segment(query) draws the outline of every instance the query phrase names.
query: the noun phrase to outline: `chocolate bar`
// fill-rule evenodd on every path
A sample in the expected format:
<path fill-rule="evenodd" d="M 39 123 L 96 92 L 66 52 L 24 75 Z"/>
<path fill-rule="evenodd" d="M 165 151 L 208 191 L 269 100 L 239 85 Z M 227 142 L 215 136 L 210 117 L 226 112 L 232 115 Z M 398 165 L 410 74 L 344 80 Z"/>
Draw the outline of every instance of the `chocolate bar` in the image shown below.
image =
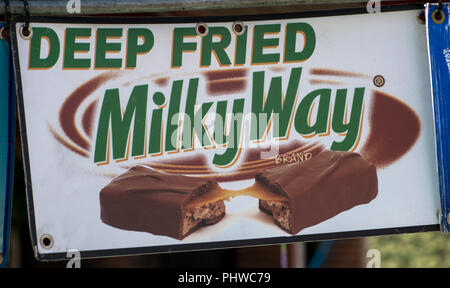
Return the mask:
<path fill-rule="evenodd" d="M 320 223 L 338 214 L 355 206 L 368 203 L 376 197 L 378 192 L 378 182 L 375 166 L 363 159 L 359 154 L 351 152 L 342 152 L 324 151 L 307 161 L 283 166 L 267 170 L 256 175 L 256 182 L 272 192 L 284 196 L 284 200 L 268 201 L 259 199 L 259 209 L 273 216 L 275 223 L 284 230 L 295 235 L 303 229 Z"/>
<path fill-rule="evenodd" d="M 209 191 L 220 189 L 217 183 L 213 180 L 159 172 L 153 169 L 142 166 L 134 166 L 126 172 L 112 180 L 100 193 L 101 219 L 104 223 L 117 228 L 128 230 L 148 232 L 157 235 L 164 235 L 181 240 L 201 226 L 214 224 L 221 220 L 225 214 L 224 200 L 214 200 L 214 202 L 202 203 L 198 205 L 189 205 L 192 201 Z"/>

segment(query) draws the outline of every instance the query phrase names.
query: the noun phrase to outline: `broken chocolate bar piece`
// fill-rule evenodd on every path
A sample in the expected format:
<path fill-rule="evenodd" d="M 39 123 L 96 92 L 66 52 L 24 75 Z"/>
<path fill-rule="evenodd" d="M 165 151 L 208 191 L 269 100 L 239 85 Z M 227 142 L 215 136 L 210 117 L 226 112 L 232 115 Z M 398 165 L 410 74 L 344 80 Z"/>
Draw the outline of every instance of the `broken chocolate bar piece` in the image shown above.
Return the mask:
<path fill-rule="evenodd" d="M 285 196 L 284 200 L 273 201 L 259 200 L 259 209 L 273 216 L 275 222 L 284 230 L 295 235 L 303 229 L 320 223 L 338 214 L 355 206 L 368 203 L 376 197 L 378 192 L 378 182 L 375 166 L 365 160 L 358 153 L 325 151 L 306 161 L 270 169 L 256 175 L 256 181 L 270 191 Z"/>
<path fill-rule="evenodd" d="M 204 225 L 215 224 L 225 216 L 225 207 L 223 199 L 197 205 L 189 205 L 193 200 L 207 192 L 219 188 L 218 184 L 213 180 L 159 172 L 153 169 L 142 166 L 134 166 L 126 172 L 112 180 L 100 193 L 101 219 L 104 223 L 117 228 L 128 230 L 148 232 L 157 235 L 163 235 L 178 239 L 182 239 L 195 230 Z"/>

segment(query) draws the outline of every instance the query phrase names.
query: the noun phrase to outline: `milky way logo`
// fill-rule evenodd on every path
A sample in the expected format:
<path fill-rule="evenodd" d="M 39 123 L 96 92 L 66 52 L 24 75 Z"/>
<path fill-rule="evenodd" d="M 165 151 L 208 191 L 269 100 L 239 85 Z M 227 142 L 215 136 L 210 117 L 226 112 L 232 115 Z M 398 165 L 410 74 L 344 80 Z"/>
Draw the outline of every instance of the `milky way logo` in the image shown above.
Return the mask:
<path fill-rule="evenodd" d="M 170 96 L 157 91 L 152 95 L 154 110 L 147 113 L 147 102 L 148 86 L 135 85 L 126 106 L 120 106 L 118 89 L 99 91 L 108 83 L 119 83 L 125 72 L 106 72 L 85 82 L 68 96 L 59 111 L 59 131 L 50 126 L 50 130 L 57 141 L 73 152 L 100 166 L 115 162 L 126 170 L 135 161 L 165 172 L 214 177 L 221 181 L 253 178 L 258 171 L 311 158 L 325 149 L 357 151 L 367 160 L 380 168 L 388 166 L 406 154 L 417 140 L 420 133 L 420 119 L 406 103 L 380 90 L 386 81 L 381 75 L 371 76 L 363 73 L 317 68 L 291 70 L 287 88 L 283 90 L 281 77 L 265 78 L 264 72 L 252 72 L 247 68 L 209 71 L 179 75 L 158 73 L 120 82 L 122 87 L 127 87 L 144 80 L 170 92 Z M 222 149 L 223 154 L 215 153 L 212 162 L 218 167 L 232 167 L 239 158 L 243 158 L 232 170 L 219 173 L 206 155 L 199 153 L 184 153 L 174 157 L 156 157 L 160 156 L 192 151 L 196 148 L 195 138 L 203 149 Z M 277 153 L 268 157 L 262 157 L 266 148 L 245 146 L 246 142 L 265 142 L 272 127 L 272 138 L 278 139 Z M 307 80 L 311 87 L 321 87 L 299 98 L 300 77 L 301 73 L 309 75 Z M 208 102 L 197 103 L 196 97 L 199 78 L 205 81 L 204 88 Z M 343 85 L 362 80 L 372 80 L 372 87 L 341 89 Z M 244 137 L 245 118 L 244 101 L 250 101 L 250 132 Z M 204 121 L 215 105 L 213 131 Z M 273 66 L 267 70 L 271 73 L 286 73 L 287 67 Z M 189 79 L 188 95 L 182 95 L 183 79 Z M 187 97 L 185 109 L 180 108 L 181 97 Z M 330 147 L 325 146 L 323 139 L 332 138 Z M 361 139 L 363 125 L 369 132 Z M 163 119 L 163 109 L 167 110 L 168 119 Z M 264 87 L 264 81 L 270 81 L 268 91 Z M 364 111 L 367 101 L 370 111 Z M 336 90 L 324 88 L 336 86 Z M 347 97 L 347 93 L 353 93 L 353 97 Z M 237 98 L 244 93 L 246 98 Z"/>

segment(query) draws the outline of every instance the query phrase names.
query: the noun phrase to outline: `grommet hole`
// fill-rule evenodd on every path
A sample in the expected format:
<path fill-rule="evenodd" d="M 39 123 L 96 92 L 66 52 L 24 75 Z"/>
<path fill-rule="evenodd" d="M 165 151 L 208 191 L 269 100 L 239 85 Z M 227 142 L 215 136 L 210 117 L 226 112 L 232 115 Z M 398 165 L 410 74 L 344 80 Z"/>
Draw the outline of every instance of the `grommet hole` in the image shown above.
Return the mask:
<path fill-rule="evenodd" d="M 20 35 L 23 39 L 28 40 L 32 38 L 33 33 L 31 27 L 29 25 L 25 25 L 25 24 L 20 27 L 20 32 L 19 30 Z"/>
<path fill-rule="evenodd" d="M 244 34 L 245 30 L 245 25 L 241 22 L 238 21 L 233 23 L 232 28 L 233 32 L 237 35 L 241 35 Z"/>
<path fill-rule="evenodd" d="M 432 14 L 432 20 L 437 24 L 442 24 L 445 20 L 445 13 L 441 10 L 435 10 Z"/>
<path fill-rule="evenodd" d="M 40 243 L 43 248 L 46 249 L 51 249 L 53 247 L 54 243 L 53 237 L 51 235 L 47 234 L 43 234 L 40 239 Z"/>
<path fill-rule="evenodd" d="M 197 35 L 201 36 L 202 37 L 206 36 L 208 33 L 208 29 L 209 31 L 207 24 L 203 23 L 198 23 L 196 26 L 196 31 Z"/>

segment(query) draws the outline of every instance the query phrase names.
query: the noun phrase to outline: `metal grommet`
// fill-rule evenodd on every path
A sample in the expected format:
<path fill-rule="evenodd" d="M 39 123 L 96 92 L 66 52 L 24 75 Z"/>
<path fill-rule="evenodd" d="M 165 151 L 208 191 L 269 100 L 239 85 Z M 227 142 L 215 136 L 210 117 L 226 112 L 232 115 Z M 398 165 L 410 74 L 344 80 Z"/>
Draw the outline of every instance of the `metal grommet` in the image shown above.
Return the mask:
<path fill-rule="evenodd" d="M 0 39 L 3 40 L 8 40 L 10 36 L 9 25 L 5 25 L 0 28 Z"/>
<path fill-rule="evenodd" d="M 23 0 L 25 16 L 25 21 L 24 25 L 21 26 L 19 30 L 20 35 L 23 39 L 28 40 L 32 38 L 33 32 L 30 26 L 30 10 L 28 0 Z"/>
<path fill-rule="evenodd" d="M 378 75 L 373 78 L 373 82 L 376 87 L 380 87 L 384 86 L 385 82 L 385 80 L 383 76 L 382 75 Z"/>
<path fill-rule="evenodd" d="M 53 237 L 51 235 L 47 234 L 43 234 L 40 238 L 40 245 L 45 249 L 51 249 L 53 247 L 54 243 Z"/>
<path fill-rule="evenodd" d="M 419 10 L 416 16 L 416 19 L 418 23 L 424 25 L 426 21 L 425 12 L 426 11 L 422 10 L 420 12 Z"/>
<path fill-rule="evenodd" d="M 442 24 L 445 20 L 445 14 L 442 10 L 436 9 L 432 14 L 432 19 L 434 23 L 438 24 Z"/>
<path fill-rule="evenodd" d="M 197 35 L 203 37 L 207 35 L 209 31 L 209 29 L 206 23 L 198 23 L 195 28 Z"/>
<path fill-rule="evenodd" d="M 245 26 L 243 22 L 237 21 L 232 24 L 232 29 L 235 34 L 239 36 L 245 33 Z"/>
<path fill-rule="evenodd" d="M 32 38 L 33 32 L 30 26 L 23 24 L 20 28 L 20 29 L 19 33 L 21 37 L 25 40 L 30 40 Z"/>

